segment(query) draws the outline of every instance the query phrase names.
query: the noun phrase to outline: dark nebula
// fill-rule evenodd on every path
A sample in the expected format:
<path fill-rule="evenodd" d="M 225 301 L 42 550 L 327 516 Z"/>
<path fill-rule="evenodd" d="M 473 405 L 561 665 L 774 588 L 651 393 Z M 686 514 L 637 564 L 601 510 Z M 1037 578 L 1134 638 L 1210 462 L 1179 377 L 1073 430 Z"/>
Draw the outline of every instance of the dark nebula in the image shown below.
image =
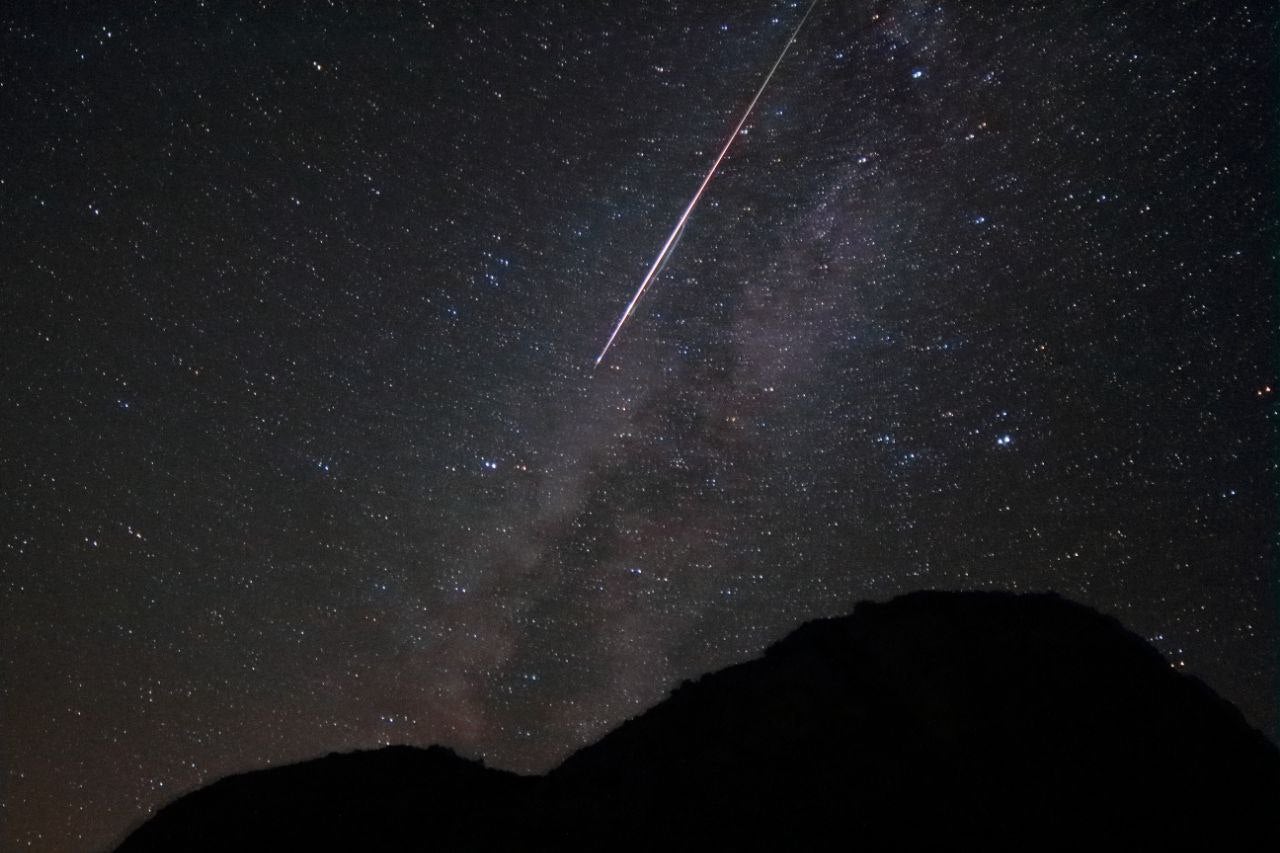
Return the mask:
<path fill-rule="evenodd" d="M 0 318 L 0 485 L 0 848 L 79 851 L 106 845 L 178 793 L 232 772 L 379 744 L 442 744 L 501 768 L 540 771 L 661 698 L 679 679 L 739 661 L 811 618 L 920 588 L 1053 590 L 1115 616 L 1273 733 L 1276 725 L 1275 469 L 1276 8 L 1263 2 L 820 2 L 689 223 L 678 250 L 599 370 L 589 369 L 607 334 L 806 4 L 801 2 L 201 3 L 11 3 L 0 12 Z"/>

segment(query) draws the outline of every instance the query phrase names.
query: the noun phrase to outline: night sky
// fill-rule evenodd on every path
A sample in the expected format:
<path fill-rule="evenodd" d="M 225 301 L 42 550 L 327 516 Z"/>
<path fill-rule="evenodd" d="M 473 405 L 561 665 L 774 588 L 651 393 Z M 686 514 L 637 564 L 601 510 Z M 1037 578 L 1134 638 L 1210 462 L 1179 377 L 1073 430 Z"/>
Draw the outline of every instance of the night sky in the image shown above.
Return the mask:
<path fill-rule="evenodd" d="M 919 588 L 1052 589 L 1116 616 L 1273 733 L 1276 725 L 1275 481 L 1275 7 L 1265 2 L 820 2 L 693 215 L 677 251 L 598 371 L 591 362 L 805 7 L 805 2 L 561 2 L 13 4 L 0 13 L 0 488 L 0 849 L 85 850 L 108 844 L 173 796 L 231 772 L 383 743 L 446 744 L 498 767 L 539 771 L 661 698 L 678 680 L 749 657 L 802 621 Z"/>

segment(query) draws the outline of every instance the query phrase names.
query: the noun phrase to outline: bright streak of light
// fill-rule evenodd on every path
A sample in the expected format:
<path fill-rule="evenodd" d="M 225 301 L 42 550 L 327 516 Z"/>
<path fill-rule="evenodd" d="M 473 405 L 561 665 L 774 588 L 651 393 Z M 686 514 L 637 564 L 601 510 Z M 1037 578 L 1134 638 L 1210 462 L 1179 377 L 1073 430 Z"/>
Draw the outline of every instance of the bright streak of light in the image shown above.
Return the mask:
<path fill-rule="evenodd" d="M 630 317 L 643 294 L 665 265 L 688 220 L 736 138 L 738 137 L 760 98 L 819 0 L 813 0 L 793 32 L 708 171 L 701 184 L 686 207 L 614 328 L 602 350 L 595 361 L 594 366 L 598 367 L 604 359 L 624 325 Z"/>

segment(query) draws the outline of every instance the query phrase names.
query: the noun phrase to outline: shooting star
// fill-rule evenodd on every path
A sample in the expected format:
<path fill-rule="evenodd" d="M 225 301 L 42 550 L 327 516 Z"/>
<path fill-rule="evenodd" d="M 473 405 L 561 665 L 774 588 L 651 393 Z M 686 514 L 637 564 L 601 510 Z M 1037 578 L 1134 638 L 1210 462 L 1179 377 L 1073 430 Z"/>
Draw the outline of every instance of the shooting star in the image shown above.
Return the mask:
<path fill-rule="evenodd" d="M 819 0 L 813 0 L 791 34 L 783 49 L 756 92 L 695 193 L 679 218 L 675 226 L 642 280 L 637 290 L 625 309 L 594 363 L 594 367 L 599 367 L 645 291 L 666 266 L 682 234 L 689 218 L 728 152 L 734 141 L 738 137 L 760 98 Z"/>

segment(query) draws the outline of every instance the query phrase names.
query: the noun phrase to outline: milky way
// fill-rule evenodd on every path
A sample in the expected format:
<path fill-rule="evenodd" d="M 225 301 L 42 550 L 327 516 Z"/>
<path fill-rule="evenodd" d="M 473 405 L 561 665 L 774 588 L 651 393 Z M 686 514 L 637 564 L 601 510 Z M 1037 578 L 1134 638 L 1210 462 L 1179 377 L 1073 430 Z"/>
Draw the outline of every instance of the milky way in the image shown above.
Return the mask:
<path fill-rule="evenodd" d="M 179 792 L 235 771 L 382 743 L 445 744 L 500 767 L 539 770 L 660 698 L 679 680 L 752 655 L 802 621 L 921 587 L 1054 590 L 1114 615 L 1272 732 L 1276 724 L 1274 262 L 1274 3 L 820 3 L 735 141 L 680 245 L 598 370 L 589 367 L 682 201 L 703 177 L 734 113 L 807 8 L 798 2 L 602 3 L 251 6 L 5 7 L 0 52 L 0 255 L 3 259 L 0 574 L 0 848 L 80 851 L 104 846 Z"/>

